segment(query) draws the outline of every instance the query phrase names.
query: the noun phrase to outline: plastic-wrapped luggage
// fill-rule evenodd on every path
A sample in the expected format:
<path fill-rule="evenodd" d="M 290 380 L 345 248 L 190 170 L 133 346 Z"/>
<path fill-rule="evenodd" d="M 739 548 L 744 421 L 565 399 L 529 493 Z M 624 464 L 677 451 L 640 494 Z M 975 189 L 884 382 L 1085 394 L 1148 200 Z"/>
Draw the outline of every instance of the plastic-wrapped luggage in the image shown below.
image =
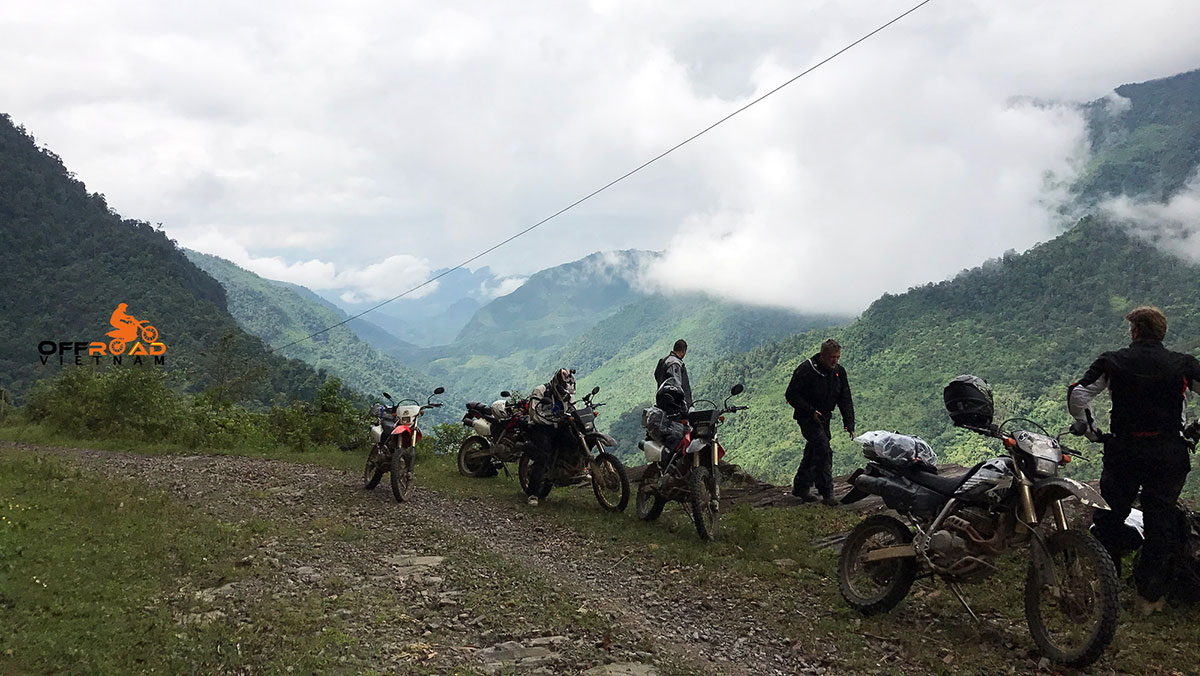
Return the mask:
<path fill-rule="evenodd" d="M 927 442 L 918 437 L 885 431 L 869 431 L 855 438 L 855 442 L 862 444 L 864 456 L 883 465 L 899 469 L 913 468 L 937 474 L 937 456 Z"/>

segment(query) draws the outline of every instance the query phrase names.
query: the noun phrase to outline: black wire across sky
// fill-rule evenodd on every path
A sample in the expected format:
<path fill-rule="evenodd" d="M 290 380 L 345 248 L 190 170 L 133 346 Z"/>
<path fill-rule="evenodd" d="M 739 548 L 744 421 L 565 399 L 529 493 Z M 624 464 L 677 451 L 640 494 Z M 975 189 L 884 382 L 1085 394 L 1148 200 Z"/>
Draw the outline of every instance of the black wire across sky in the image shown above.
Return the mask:
<path fill-rule="evenodd" d="M 276 352 L 313 338 L 351 321 L 416 291 L 504 246 L 534 230 L 636 174 L 790 85 L 921 8 L 933 0 L 924 0 L 845 46 L 803 71 L 740 107 L 650 159 L 537 222 L 519 231 L 503 240 L 414 286 L 397 295 L 332 325 L 281 346 L 269 348 L 268 352 Z"/>

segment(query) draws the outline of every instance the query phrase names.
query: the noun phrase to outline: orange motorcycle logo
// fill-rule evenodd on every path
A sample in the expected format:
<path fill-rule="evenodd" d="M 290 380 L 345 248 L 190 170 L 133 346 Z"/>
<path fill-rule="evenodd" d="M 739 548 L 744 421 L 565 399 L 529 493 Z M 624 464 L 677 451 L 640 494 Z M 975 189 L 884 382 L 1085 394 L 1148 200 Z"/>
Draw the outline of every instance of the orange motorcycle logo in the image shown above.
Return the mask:
<path fill-rule="evenodd" d="M 158 330 L 146 320 L 138 320 L 127 312 L 127 303 L 120 303 L 111 315 L 110 323 L 114 329 L 105 334 L 112 339 L 107 342 L 92 342 L 89 347 L 89 355 L 104 355 L 106 349 L 110 356 L 121 356 L 132 342 L 132 346 L 129 350 L 129 355 L 158 355 L 165 352 L 165 345 L 158 341 L 159 335 Z"/>

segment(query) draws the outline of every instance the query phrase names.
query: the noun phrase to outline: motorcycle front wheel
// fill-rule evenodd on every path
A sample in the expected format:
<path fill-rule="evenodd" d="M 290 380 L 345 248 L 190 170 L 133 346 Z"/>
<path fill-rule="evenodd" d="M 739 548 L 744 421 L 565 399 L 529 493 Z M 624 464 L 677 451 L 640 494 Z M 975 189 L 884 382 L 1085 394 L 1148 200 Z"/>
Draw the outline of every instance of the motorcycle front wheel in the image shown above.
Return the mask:
<path fill-rule="evenodd" d="M 656 484 L 661 476 L 661 470 L 657 463 L 650 463 L 645 469 L 639 483 L 635 503 L 635 507 L 638 518 L 644 521 L 655 521 L 660 517 L 667 501 L 661 497 L 655 489 Z"/>
<path fill-rule="evenodd" d="M 1057 531 L 1045 540 L 1045 554 L 1036 557 L 1043 560 L 1031 562 L 1025 586 L 1025 614 L 1032 637 L 1044 655 L 1055 662 L 1078 668 L 1086 667 L 1098 659 L 1114 638 L 1118 612 L 1118 581 L 1113 563 L 1102 545 L 1093 536 L 1078 530 Z M 1031 547 L 1040 550 L 1035 542 Z"/>
<path fill-rule="evenodd" d="M 693 467 L 690 477 L 690 503 L 693 520 L 699 537 L 705 541 L 710 541 L 715 538 L 719 524 L 720 513 L 719 508 L 719 484 L 713 469 L 705 466 Z"/>
<path fill-rule="evenodd" d="M 364 490 L 372 490 L 378 485 L 385 471 L 380 467 L 376 457 L 377 454 L 374 446 L 368 454 L 363 475 Z"/>
<path fill-rule="evenodd" d="M 838 584 L 840 593 L 850 606 L 866 616 L 889 611 L 907 595 L 916 577 L 916 557 L 892 558 L 866 562 L 865 556 L 873 550 L 908 544 L 914 539 L 911 530 L 897 519 L 884 515 L 873 515 L 859 523 L 851 532 L 843 544 L 838 563 Z"/>
<path fill-rule="evenodd" d="M 462 443 L 459 450 L 457 463 L 460 474 L 467 477 L 478 478 L 497 475 L 490 452 L 491 445 L 489 441 L 481 436 L 476 435 L 467 438 Z"/>
<path fill-rule="evenodd" d="M 390 479 L 393 496 L 397 502 L 404 502 L 407 498 L 411 483 L 412 473 L 412 448 L 395 448 L 392 453 Z"/>
<path fill-rule="evenodd" d="M 597 501 L 604 510 L 614 512 L 624 511 L 628 503 L 630 492 L 629 482 L 625 467 L 617 457 L 607 452 L 600 452 L 591 463 L 591 482 Z"/>

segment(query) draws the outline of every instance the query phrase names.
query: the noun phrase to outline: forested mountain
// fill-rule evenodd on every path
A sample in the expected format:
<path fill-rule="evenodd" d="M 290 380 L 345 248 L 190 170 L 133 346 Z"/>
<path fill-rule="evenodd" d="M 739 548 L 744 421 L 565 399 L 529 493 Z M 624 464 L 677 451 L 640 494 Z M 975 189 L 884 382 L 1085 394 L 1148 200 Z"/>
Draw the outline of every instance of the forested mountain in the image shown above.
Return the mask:
<path fill-rule="evenodd" d="M 642 295 L 637 285 L 637 279 L 643 266 L 657 255 L 652 252 L 630 250 L 596 253 L 579 260 L 543 270 L 533 275 L 512 293 L 494 300 L 479 310 L 459 333 L 455 343 L 484 354 L 503 355 L 515 349 L 551 347 L 561 345 Z"/>
<path fill-rule="evenodd" d="M 6 115 L 0 114 L 0 303 L 0 385 L 20 395 L 37 380 L 50 377 L 59 370 L 57 357 L 42 365 L 37 347 L 41 341 L 105 341 L 114 309 L 123 302 L 132 316 L 149 321 L 159 330 L 159 341 L 166 345 L 165 366 L 194 389 L 216 384 L 261 402 L 294 396 L 311 397 L 322 379 L 306 364 L 267 353 L 260 340 L 243 332 L 227 311 L 225 292 L 216 281 L 193 265 L 163 232 L 144 222 L 124 219 L 108 206 L 103 195 L 91 193 L 66 170 L 59 156 L 41 147 Z"/>
<path fill-rule="evenodd" d="M 184 251 L 191 261 L 218 281 L 225 288 L 229 310 L 241 327 L 273 346 L 284 346 L 295 341 L 300 341 L 281 350 L 282 354 L 298 359 L 340 378 L 346 386 L 376 398 L 385 390 L 404 397 L 418 397 L 429 394 L 435 386 L 427 376 L 403 365 L 395 358 L 377 350 L 361 338 L 346 325 L 336 326 L 307 340 L 300 339 L 343 321 L 346 315 L 337 309 L 303 294 L 292 285 L 270 282 L 223 259 L 193 251 Z"/>
<path fill-rule="evenodd" d="M 437 280 L 433 290 L 419 297 L 403 297 L 373 311 L 368 315 L 372 323 L 407 342 L 424 347 L 450 344 L 479 308 L 504 291 L 506 284 L 521 281 L 505 279 L 494 275 L 487 266 L 475 270 L 453 269 Z M 351 303 L 340 297 L 331 296 L 330 300 L 350 314 L 356 314 L 377 304 L 373 302 Z M 356 327 L 356 331 L 367 340 L 367 335 Z M 434 271 L 434 275 L 444 273 L 445 269 Z M 397 294 L 404 289 L 395 289 Z"/>
<path fill-rule="evenodd" d="M 534 274 L 516 291 L 493 301 L 477 312 L 452 345 L 422 350 L 419 366 L 437 380 L 451 384 L 468 398 L 488 400 L 506 387 L 525 391 L 547 380 L 555 368 L 577 368 L 581 390 L 600 384 L 607 402 L 604 428 L 623 413 L 640 409 L 653 395 L 652 367 L 678 337 L 690 341 L 689 368 L 701 372 L 715 358 L 758 345 L 764 340 L 813 327 L 846 322 L 845 318 L 801 315 L 791 311 L 732 303 L 701 295 L 665 295 L 647 292 L 637 282 L 642 269 L 657 254 L 641 251 L 602 252 Z"/>
<path fill-rule="evenodd" d="M 1138 304 L 1154 304 L 1163 309 L 1169 319 L 1168 347 L 1195 353 L 1200 345 L 1200 268 L 1127 234 L 1119 225 L 1089 217 L 1064 234 L 1025 253 L 1009 255 L 946 281 L 879 298 L 853 324 L 832 333 L 844 345 L 843 358 L 854 394 L 859 430 L 885 429 L 920 435 L 932 444 L 942 459 L 965 464 L 995 450 L 994 443 L 952 427 L 941 400 L 942 388 L 954 376 L 967 372 L 983 377 L 995 387 L 1000 417 L 1018 415 L 1035 419 L 1057 432 L 1066 426 L 1065 389 L 1099 353 L 1129 343 L 1124 314 Z M 793 336 L 720 361 L 699 389 L 713 396 L 737 381 L 745 382 L 750 411 L 733 417 L 723 431 L 732 461 L 742 463 L 758 474 L 781 480 L 789 478 L 799 461 L 803 441 L 782 396 L 793 368 L 816 351 L 822 335 L 810 333 Z M 845 472 L 861 464 L 861 452 L 844 433 L 835 436 L 835 468 Z M 1072 468 L 1098 474 L 1098 466 Z"/>
<path fill-rule="evenodd" d="M 1117 87 L 1115 92 L 1119 99 L 1107 98 L 1090 103 L 1085 108 L 1089 124 L 1090 161 L 1073 189 L 1085 206 L 1092 206 L 1107 196 L 1124 195 L 1162 201 L 1176 194 L 1195 174 L 1200 158 L 1200 69 L 1165 78 Z"/>

